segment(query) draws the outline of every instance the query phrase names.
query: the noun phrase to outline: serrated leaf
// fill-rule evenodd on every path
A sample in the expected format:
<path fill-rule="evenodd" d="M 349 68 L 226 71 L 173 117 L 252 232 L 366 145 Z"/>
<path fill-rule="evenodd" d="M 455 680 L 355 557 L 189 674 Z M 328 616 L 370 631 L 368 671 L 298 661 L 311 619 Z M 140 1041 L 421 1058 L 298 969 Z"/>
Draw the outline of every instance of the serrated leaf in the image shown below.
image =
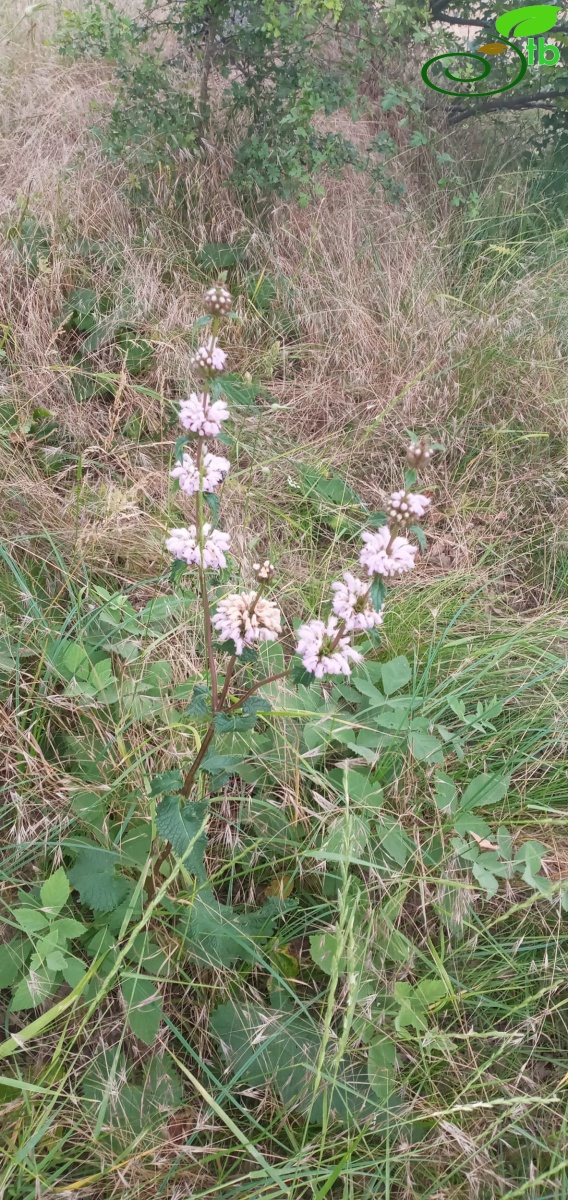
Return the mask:
<path fill-rule="evenodd" d="M 472 809 L 477 807 L 494 805 L 504 798 L 508 791 L 510 783 L 510 776 L 503 777 L 493 774 L 483 774 L 476 777 L 470 782 L 461 796 L 460 809 Z"/>
<path fill-rule="evenodd" d="M 70 885 L 63 867 L 61 867 L 47 880 L 46 880 L 41 888 L 40 895 L 42 907 L 49 910 L 50 914 L 57 915 L 64 906 L 68 899 L 71 891 Z"/>
<path fill-rule="evenodd" d="M 195 685 L 194 690 L 189 705 L 185 711 L 186 715 L 195 716 L 206 716 L 211 714 L 211 694 L 209 689 L 203 685 Z"/>
<path fill-rule="evenodd" d="M 382 681 L 385 694 L 389 696 L 404 687 L 412 679 L 412 669 L 408 660 L 405 656 L 398 656 L 388 662 L 382 664 Z"/>
<path fill-rule="evenodd" d="M 184 863 L 186 870 L 200 879 L 205 879 L 204 856 L 207 845 L 207 832 L 199 832 L 208 810 L 208 802 L 190 802 L 180 809 L 180 796 L 165 796 L 156 809 L 156 825 L 159 835 L 170 843 L 174 852 Z"/>
<path fill-rule="evenodd" d="M 127 895 L 131 886 L 126 879 L 116 874 L 118 855 L 113 852 L 95 847 L 80 850 L 74 865 L 68 873 L 68 877 L 73 887 L 77 889 L 82 903 L 96 912 L 109 912 L 117 908 Z"/>
<path fill-rule="evenodd" d="M 168 793 L 175 793 L 181 790 L 183 783 L 183 775 L 179 770 L 175 769 L 164 772 L 152 778 L 150 789 L 150 796 L 154 797 Z"/>
<path fill-rule="evenodd" d="M 230 967 L 240 959 L 254 963 L 258 956 L 256 947 L 273 934 L 276 916 L 288 906 L 296 907 L 292 901 L 284 902 L 277 898 L 270 898 L 261 909 L 251 913 L 235 913 L 231 907 L 221 904 L 216 898 L 210 888 L 203 888 L 196 896 L 186 924 L 182 934 L 186 951 L 192 960 L 200 965 L 219 967 Z"/>
<path fill-rule="evenodd" d="M 311 684 L 314 680 L 313 672 L 307 672 L 301 661 L 299 660 L 293 664 L 290 674 L 290 678 L 293 683 L 307 686 Z"/>
<path fill-rule="evenodd" d="M 238 755 L 226 755 L 214 754 L 206 757 L 203 761 L 200 767 L 200 771 L 214 775 L 220 773 L 231 773 L 233 769 L 242 762 L 242 756 Z"/>
<path fill-rule="evenodd" d="M 127 1021 L 133 1033 L 147 1045 L 152 1046 L 156 1040 L 159 1030 L 162 1012 L 162 999 L 156 984 L 148 978 L 141 976 L 136 977 L 123 975 L 121 981 L 121 990 L 126 1009 L 126 1015 Z"/>
<path fill-rule="evenodd" d="M 146 1087 L 152 1098 L 152 1102 L 158 1109 L 166 1111 L 178 1108 L 183 1102 L 184 1091 L 181 1079 L 167 1058 L 165 1054 L 158 1053 L 154 1055 L 147 1070 L 145 1079 Z"/>
<path fill-rule="evenodd" d="M 254 694 L 243 701 L 242 709 L 243 713 L 248 714 L 268 713 L 272 711 L 272 707 L 267 698 Z"/>
<path fill-rule="evenodd" d="M 217 713 L 214 718 L 214 723 L 216 731 L 220 734 L 245 732 L 255 727 L 256 720 L 256 714 L 229 716 L 223 713 Z"/>
<path fill-rule="evenodd" d="M 184 559 L 176 559 L 172 564 L 169 575 L 169 580 L 172 585 L 176 585 L 189 567 Z"/>
<path fill-rule="evenodd" d="M 26 933 L 31 934 L 46 928 L 48 924 L 48 920 L 43 913 L 37 909 L 23 906 L 13 910 L 13 916 L 18 924 Z"/>

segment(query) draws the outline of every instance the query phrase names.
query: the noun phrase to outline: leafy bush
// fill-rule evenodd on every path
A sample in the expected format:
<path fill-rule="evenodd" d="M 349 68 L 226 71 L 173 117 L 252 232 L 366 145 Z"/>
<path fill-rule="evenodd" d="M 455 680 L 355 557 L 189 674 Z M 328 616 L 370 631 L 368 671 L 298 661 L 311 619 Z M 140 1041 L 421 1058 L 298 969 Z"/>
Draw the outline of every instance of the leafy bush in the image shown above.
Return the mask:
<path fill-rule="evenodd" d="M 270 0 L 169 1 L 164 9 L 147 11 L 139 20 L 123 17 L 110 1 L 91 0 L 83 14 L 64 13 L 57 40 L 63 56 L 105 57 L 115 63 L 118 88 L 116 102 L 107 125 L 96 132 L 109 154 L 128 163 L 130 182 L 144 189 L 149 171 L 169 172 L 173 181 L 183 172 L 183 159 L 211 155 L 211 141 L 218 147 L 229 139 L 235 150 L 231 181 L 245 195 L 295 197 L 305 204 L 314 191 L 322 191 L 318 176 L 339 173 L 347 166 L 370 171 L 394 201 L 403 189 L 394 180 L 373 142 L 364 154 L 343 134 L 320 131 L 316 118 L 329 116 L 341 109 L 360 111 L 359 84 L 369 67 L 380 36 L 375 13 L 363 0 L 331 5 L 325 0 L 276 5 Z M 225 80 L 220 104 L 211 105 L 211 79 L 214 72 Z M 196 89 L 189 81 L 185 64 L 190 58 L 201 76 Z M 169 55 L 161 48 L 173 34 L 179 49 Z"/>

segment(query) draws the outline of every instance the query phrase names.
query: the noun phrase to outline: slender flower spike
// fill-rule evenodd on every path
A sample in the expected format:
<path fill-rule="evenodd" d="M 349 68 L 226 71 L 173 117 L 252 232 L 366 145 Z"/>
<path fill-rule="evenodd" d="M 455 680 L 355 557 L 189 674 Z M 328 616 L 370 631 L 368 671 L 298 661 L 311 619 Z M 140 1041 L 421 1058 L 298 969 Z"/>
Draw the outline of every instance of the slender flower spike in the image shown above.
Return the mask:
<path fill-rule="evenodd" d="M 231 312 L 232 304 L 232 297 L 230 292 L 223 285 L 216 285 L 211 287 L 206 291 L 205 298 L 205 308 L 207 313 L 213 316 L 223 316 L 227 315 Z"/>
<path fill-rule="evenodd" d="M 189 364 L 195 369 L 211 373 L 220 373 L 224 371 L 227 356 L 223 350 L 216 346 L 214 338 L 210 337 L 207 342 L 199 348 L 192 357 Z"/>
<path fill-rule="evenodd" d="M 201 565 L 201 549 L 198 543 L 198 538 L 196 526 L 192 525 L 188 528 L 180 528 L 172 530 L 166 544 L 168 551 L 177 559 L 184 559 L 188 565 Z M 210 523 L 204 523 L 203 528 L 203 566 L 219 570 L 227 566 L 225 553 L 230 547 L 230 540 L 229 535 L 218 530 L 212 531 Z"/>
<path fill-rule="evenodd" d="M 360 554 L 360 564 L 366 568 L 369 575 L 375 574 L 386 577 L 397 575 L 412 569 L 415 565 L 415 556 L 418 550 L 406 537 L 398 536 L 392 537 L 391 532 L 387 525 L 374 532 L 365 531 L 361 536 L 365 544 Z"/>
<path fill-rule="evenodd" d="M 241 654 L 247 645 L 257 642 L 266 642 L 275 640 L 281 634 L 281 613 L 277 606 L 271 601 L 258 595 L 254 592 L 239 594 L 232 594 L 220 601 L 213 619 L 213 625 L 224 640 L 233 640 L 237 655 Z"/>
<path fill-rule="evenodd" d="M 210 395 L 205 393 L 198 395 L 192 392 L 188 399 L 184 400 L 181 405 L 179 415 L 180 422 L 183 428 L 202 437 L 217 437 L 221 430 L 222 423 L 229 418 L 230 414 L 226 402 L 221 399 L 212 402 Z"/>
<path fill-rule="evenodd" d="M 407 492 L 403 489 L 391 494 L 388 509 L 388 515 L 391 520 L 405 523 L 412 518 L 422 518 L 431 502 L 430 498 L 424 494 Z"/>
<path fill-rule="evenodd" d="M 383 608 L 379 611 L 374 610 L 371 603 L 369 584 L 357 579 L 350 572 L 345 572 L 343 576 L 344 582 L 337 581 L 332 584 L 332 590 L 335 594 L 333 601 L 333 611 L 344 623 L 346 632 L 362 632 L 379 626 L 383 621 Z"/>
<path fill-rule="evenodd" d="M 351 664 L 363 661 L 363 655 L 352 647 L 347 636 L 341 637 L 335 647 L 334 643 L 339 629 L 338 617 L 330 616 L 326 622 L 315 619 L 300 627 L 298 631 L 298 643 L 295 651 L 301 658 L 305 669 L 319 679 L 328 674 L 336 674 L 351 675 Z"/>
<path fill-rule="evenodd" d="M 230 463 L 228 459 L 210 453 L 206 453 L 203 460 L 203 478 L 202 487 L 204 492 L 212 493 L 215 489 L 224 479 L 230 469 Z M 200 477 L 197 465 L 188 453 L 184 453 L 182 463 L 175 466 L 170 472 L 170 476 L 179 480 L 180 489 L 190 495 L 199 491 Z"/>

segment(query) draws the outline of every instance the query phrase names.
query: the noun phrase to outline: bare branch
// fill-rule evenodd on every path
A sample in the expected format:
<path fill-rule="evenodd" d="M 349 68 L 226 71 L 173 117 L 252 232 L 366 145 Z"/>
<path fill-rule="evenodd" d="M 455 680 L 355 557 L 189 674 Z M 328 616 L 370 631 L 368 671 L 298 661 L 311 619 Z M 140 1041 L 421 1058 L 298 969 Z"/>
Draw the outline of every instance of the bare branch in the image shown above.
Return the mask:
<path fill-rule="evenodd" d="M 448 120 L 450 124 L 457 124 L 474 116 L 478 117 L 493 112 L 526 109 L 548 108 L 552 110 L 556 109 L 556 101 L 560 98 L 566 98 L 564 92 L 553 92 L 544 90 L 536 93 L 526 93 L 520 96 L 506 97 L 491 102 L 480 108 L 460 106 L 450 109 Z"/>

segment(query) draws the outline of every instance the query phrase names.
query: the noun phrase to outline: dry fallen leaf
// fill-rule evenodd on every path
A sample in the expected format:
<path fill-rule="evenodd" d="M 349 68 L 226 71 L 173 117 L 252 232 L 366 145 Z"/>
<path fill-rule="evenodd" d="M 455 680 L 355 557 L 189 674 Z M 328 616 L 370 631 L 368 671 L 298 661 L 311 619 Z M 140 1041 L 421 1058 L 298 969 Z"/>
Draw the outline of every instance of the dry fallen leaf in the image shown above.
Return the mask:
<path fill-rule="evenodd" d="M 493 851 L 498 851 L 499 849 L 498 845 L 493 843 L 489 840 L 482 837 L 473 831 L 468 831 L 470 837 L 473 838 L 480 848 Z"/>

